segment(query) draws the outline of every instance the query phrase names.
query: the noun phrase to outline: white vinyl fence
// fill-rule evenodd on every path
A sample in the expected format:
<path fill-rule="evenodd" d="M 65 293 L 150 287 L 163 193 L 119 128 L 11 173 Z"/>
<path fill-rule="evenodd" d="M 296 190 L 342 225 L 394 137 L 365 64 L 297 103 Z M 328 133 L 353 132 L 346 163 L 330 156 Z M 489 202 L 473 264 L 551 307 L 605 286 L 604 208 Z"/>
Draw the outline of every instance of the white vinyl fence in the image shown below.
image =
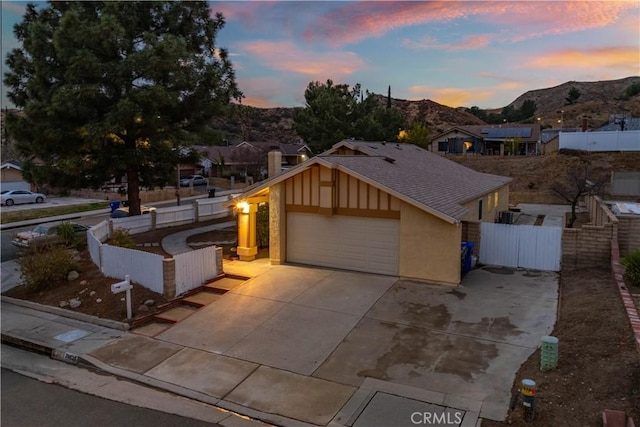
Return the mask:
<path fill-rule="evenodd" d="M 128 230 L 130 235 L 137 234 L 145 232 L 152 230 L 152 226 L 153 224 L 151 214 L 146 214 L 144 215 L 134 216 L 130 217 L 118 218 L 111 219 L 113 225 L 113 229 L 119 228 L 123 228 Z"/>
<path fill-rule="evenodd" d="M 132 281 L 138 283 L 159 294 L 163 294 L 163 256 L 142 251 L 107 245 L 102 245 L 102 273 L 108 277 L 120 279 L 124 279 L 126 275 L 129 275 Z"/>
<path fill-rule="evenodd" d="M 181 295 L 199 286 L 218 275 L 216 257 L 216 248 L 212 246 L 190 252 L 179 254 L 174 256 L 175 264 L 176 295 Z"/>
<path fill-rule="evenodd" d="M 606 131 L 584 132 L 561 132 L 559 136 L 559 149 L 571 149 L 597 152 L 616 151 L 640 151 L 640 131 Z"/>
<path fill-rule="evenodd" d="M 224 207 L 233 193 L 220 197 L 208 199 L 196 199 L 193 204 L 188 204 L 183 206 L 160 208 L 148 214 L 133 217 L 110 219 L 91 227 L 87 235 L 88 249 L 92 260 L 106 276 L 123 280 L 127 274 L 131 280 L 160 294 L 164 294 L 163 275 L 163 256 L 135 250 L 111 246 L 103 243 L 109 238 L 111 229 L 123 228 L 128 230 L 130 234 L 142 233 L 153 229 L 173 226 L 224 217 L 232 213 L 232 208 Z M 199 250 L 175 256 L 176 272 L 176 295 L 182 294 L 221 274 L 217 270 L 215 247 L 207 247 Z"/>
<path fill-rule="evenodd" d="M 484 264 L 516 268 L 520 267 L 539 270 L 560 271 L 562 231 L 561 227 L 544 227 L 540 226 L 481 223 L 480 262 Z"/>
<path fill-rule="evenodd" d="M 156 211 L 156 227 L 158 228 L 181 225 L 195 222 L 195 211 L 193 205 L 189 205 L 185 206 L 179 206 L 163 208 Z"/>
<path fill-rule="evenodd" d="M 228 201 L 228 197 L 216 197 L 218 198 L 204 199 L 200 199 L 196 200 L 197 204 L 198 214 L 200 220 L 206 220 L 223 217 L 229 214 L 229 209 L 224 206 Z"/>

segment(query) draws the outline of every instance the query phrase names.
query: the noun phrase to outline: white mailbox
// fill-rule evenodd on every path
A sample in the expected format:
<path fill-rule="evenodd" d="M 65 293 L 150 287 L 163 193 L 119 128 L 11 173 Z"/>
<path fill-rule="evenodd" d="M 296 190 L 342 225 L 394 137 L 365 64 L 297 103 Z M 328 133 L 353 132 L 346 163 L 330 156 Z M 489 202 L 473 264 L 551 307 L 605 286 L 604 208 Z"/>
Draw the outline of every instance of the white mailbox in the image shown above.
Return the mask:
<path fill-rule="evenodd" d="M 131 295 L 131 291 L 133 287 L 131 284 L 130 277 L 129 275 L 126 275 L 124 281 L 116 283 L 111 285 L 111 293 L 115 294 L 123 292 L 126 292 L 126 299 L 127 319 L 132 319 Z"/>
<path fill-rule="evenodd" d="M 132 284 L 131 286 L 130 282 L 125 280 L 126 281 L 119 282 L 111 285 L 111 292 L 115 294 L 119 293 L 132 289 Z"/>

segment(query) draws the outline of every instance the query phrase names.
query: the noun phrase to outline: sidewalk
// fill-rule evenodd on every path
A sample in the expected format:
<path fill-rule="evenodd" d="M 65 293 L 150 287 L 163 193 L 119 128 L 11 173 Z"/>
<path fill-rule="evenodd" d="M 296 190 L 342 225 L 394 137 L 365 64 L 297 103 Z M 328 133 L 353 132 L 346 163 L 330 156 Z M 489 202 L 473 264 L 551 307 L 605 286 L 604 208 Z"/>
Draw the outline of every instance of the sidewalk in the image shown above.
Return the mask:
<path fill-rule="evenodd" d="M 37 305 L 29 308 L 30 303 L 2 297 L 1 308 L 1 334 L 2 342 L 25 349 L 48 355 L 53 359 L 80 366 L 91 367 L 118 377 L 132 380 L 145 386 L 165 391 L 205 403 L 215 403 L 215 399 L 211 399 L 187 389 L 173 386 L 143 375 L 136 375 L 106 364 L 95 358 L 88 354 L 134 335 L 122 330 L 126 325 L 114 321 L 110 327 L 93 324 L 96 319 L 89 319 L 90 316 L 80 315 L 85 321 L 66 317 L 74 313 L 53 307 L 48 307 L 48 312 L 39 311 Z M 228 410 L 216 408 L 217 413 L 209 414 L 210 421 L 228 427 L 259 427 L 269 425 Z M 129 348 L 130 353 L 124 356 L 128 359 L 148 356 L 148 348 Z M 198 366 L 204 370 L 208 366 Z M 168 355 L 161 352 L 160 357 Z"/>

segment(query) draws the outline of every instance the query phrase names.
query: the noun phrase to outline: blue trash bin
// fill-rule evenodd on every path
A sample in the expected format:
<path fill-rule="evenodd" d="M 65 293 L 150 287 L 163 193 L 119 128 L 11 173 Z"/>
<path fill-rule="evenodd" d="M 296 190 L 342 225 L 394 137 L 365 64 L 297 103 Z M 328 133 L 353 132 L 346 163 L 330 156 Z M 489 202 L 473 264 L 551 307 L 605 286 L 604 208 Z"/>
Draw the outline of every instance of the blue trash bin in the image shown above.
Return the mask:
<path fill-rule="evenodd" d="M 110 202 L 110 205 L 111 213 L 115 212 L 120 206 L 120 201 L 116 200 L 114 200 Z"/>
<path fill-rule="evenodd" d="M 462 266 L 462 273 L 464 274 L 468 273 L 471 269 L 473 251 L 474 251 L 474 242 L 461 242 L 461 246 L 462 260 L 461 258 Z"/>

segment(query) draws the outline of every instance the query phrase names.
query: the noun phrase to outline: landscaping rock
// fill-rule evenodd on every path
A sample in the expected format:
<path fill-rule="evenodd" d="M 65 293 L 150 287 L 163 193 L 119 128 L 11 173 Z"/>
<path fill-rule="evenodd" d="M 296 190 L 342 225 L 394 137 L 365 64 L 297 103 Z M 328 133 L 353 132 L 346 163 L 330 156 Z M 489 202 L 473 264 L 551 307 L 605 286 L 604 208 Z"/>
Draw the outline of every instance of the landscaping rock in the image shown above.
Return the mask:
<path fill-rule="evenodd" d="M 81 301 L 78 299 L 71 299 L 70 301 L 69 299 L 69 304 L 70 308 L 77 308 L 81 305 Z"/>
<path fill-rule="evenodd" d="M 67 301 L 60 301 L 59 303 L 59 307 L 62 308 L 63 308 L 69 305 L 69 302 Z"/>
<path fill-rule="evenodd" d="M 87 285 L 88 281 L 87 283 L 87 280 L 82 280 L 80 283 L 81 286 L 83 286 Z"/>
<path fill-rule="evenodd" d="M 102 299 L 98 298 L 97 300 L 96 298 L 96 303 L 101 303 L 102 301 Z"/>
<path fill-rule="evenodd" d="M 67 278 L 68 281 L 72 281 L 77 279 L 79 278 L 79 274 L 77 271 L 73 270 L 69 272 Z"/>
<path fill-rule="evenodd" d="M 91 291 L 89 294 L 90 297 L 93 297 L 96 293 L 95 291 Z"/>
<path fill-rule="evenodd" d="M 148 307 L 151 307 L 155 305 L 155 300 L 151 299 L 144 301 L 144 305 Z"/>
<path fill-rule="evenodd" d="M 144 304 L 139 306 L 137 311 L 141 313 L 145 312 L 149 312 L 149 307 L 146 305 Z"/>

